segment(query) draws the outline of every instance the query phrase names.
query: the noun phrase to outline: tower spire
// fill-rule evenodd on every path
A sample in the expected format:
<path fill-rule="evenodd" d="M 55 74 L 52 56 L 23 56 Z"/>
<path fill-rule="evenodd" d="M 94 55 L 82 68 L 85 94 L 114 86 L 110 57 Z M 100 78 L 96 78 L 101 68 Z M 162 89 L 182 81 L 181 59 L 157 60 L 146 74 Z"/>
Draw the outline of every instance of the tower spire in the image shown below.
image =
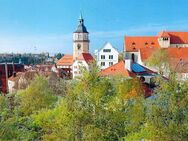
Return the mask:
<path fill-rule="evenodd" d="M 79 22 L 82 23 L 84 22 L 83 16 L 81 11 L 80 10 Z"/>

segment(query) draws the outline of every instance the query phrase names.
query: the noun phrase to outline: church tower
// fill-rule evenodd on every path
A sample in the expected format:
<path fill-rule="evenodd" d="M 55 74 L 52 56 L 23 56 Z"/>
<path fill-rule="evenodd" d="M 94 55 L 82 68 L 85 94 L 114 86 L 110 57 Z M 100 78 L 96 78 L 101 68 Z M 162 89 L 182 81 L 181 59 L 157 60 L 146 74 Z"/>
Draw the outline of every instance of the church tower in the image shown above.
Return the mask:
<path fill-rule="evenodd" d="M 82 14 L 81 14 L 79 19 L 79 23 L 76 30 L 73 34 L 73 59 L 76 60 L 79 55 L 83 53 L 89 53 L 89 33 L 86 28 L 84 24 L 84 20 L 82 16 Z"/>

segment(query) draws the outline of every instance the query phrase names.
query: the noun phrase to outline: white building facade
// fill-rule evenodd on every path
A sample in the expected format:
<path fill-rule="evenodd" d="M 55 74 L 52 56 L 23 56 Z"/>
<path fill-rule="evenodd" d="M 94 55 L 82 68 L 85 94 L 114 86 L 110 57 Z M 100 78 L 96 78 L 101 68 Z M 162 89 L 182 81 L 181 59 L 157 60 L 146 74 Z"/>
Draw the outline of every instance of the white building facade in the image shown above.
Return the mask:
<path fill-rule="evenodd" d="M 90 53 L 83 53 L 77 58 L 78 59 L 74 61 L 73 66 L 73 78 L 78 78 L 76 77 L 82 76 L 82 72 L 85 71 L 89 71 L 89 64 L 92 63 L 92 62 L 94 59 Z"/>
<path fill-rule="evenodd" d="M 103 46 L 100 50 L 96 50 L 95 53 L 97 64 L 101 70 L 108 68 L 108 67 L 113 65 L 114 64 L 118 63 L 118 57 L 119 53 L 109 42 L 105 44 L 104 47 Z"/>

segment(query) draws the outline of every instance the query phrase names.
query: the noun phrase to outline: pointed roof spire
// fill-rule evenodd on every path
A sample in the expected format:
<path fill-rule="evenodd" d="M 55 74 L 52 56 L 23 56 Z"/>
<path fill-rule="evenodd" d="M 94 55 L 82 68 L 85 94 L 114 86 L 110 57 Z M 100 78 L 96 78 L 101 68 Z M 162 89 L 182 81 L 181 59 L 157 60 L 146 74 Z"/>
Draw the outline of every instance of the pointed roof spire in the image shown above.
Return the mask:
<path fill-rule="evenodd" d="M 84 21 L 81 10 L 80 12 L 80 16 L 79 19 L 80 23 L 83 23 Z"/>
<path fill-rule="evenodd" d="M 88 32 L 84 24 L 84 20 L 82 14 L 82 12 L 80 12 L 79 21 L 79 23 L 75 32 L 73 33 L 88 33 Z"/>

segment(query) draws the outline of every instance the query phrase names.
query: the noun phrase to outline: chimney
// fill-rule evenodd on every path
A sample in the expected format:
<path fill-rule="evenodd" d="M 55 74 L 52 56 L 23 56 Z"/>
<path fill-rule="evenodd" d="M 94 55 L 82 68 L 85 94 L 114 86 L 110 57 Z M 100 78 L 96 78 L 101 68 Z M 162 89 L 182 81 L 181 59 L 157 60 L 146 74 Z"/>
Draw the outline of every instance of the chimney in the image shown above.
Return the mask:
<path fill-rule="evenodd" d="M 125 59 L 125 69 L 130 70 L 128 71 L 132 72 L 132 67 L 131 69 L 132 64 L 132 60 L 130 59 Z"/>

